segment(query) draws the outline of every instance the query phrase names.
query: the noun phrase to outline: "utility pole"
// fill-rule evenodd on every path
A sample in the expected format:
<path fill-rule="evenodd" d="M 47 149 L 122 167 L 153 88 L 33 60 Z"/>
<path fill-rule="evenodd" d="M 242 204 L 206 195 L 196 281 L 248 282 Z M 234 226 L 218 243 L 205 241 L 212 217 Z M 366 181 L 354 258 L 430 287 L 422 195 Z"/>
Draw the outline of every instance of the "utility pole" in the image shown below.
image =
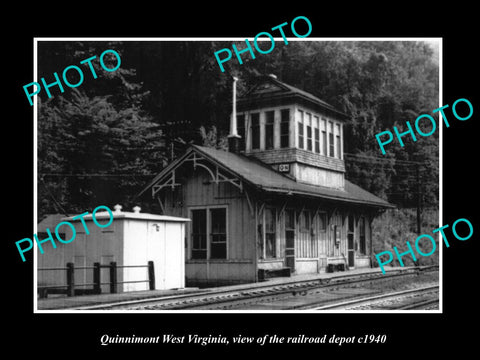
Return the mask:
<path fill-rule="evenodd" d="M 416 193 L 417 203 L 417 231 L 418 235 L 421 235 L 421 199 L 422 197 L 420 179 L 420 173 L 419 164 L 417 164 L 416 167 L 416 175 L 417 189 Z"/>

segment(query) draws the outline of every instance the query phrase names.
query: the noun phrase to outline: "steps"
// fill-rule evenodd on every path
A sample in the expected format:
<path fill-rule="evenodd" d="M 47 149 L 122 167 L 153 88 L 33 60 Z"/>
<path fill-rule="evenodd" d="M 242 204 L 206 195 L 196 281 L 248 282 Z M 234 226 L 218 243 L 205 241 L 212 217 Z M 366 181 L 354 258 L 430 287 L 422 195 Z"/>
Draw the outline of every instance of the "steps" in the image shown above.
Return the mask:
<path fill-rule="evenodd" d="M 291 269 L 287 267 L 283 268 L 277 269 L 259 269 L 258 272 L 258 279 L 259 281 L 263 281 L 270 278 L 281 277 L 290 277 L 291 275 Z"/>

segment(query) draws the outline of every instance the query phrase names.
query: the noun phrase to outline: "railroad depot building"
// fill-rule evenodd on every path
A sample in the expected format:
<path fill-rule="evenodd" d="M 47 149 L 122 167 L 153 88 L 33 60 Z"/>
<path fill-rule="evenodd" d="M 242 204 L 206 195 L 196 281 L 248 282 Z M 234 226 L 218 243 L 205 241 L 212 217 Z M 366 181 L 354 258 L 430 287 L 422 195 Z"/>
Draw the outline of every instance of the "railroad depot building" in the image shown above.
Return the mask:
<path fill-rule="evenodd" d="M 185 272 L 187 286 L 217 285 L 260 281 L 264 277 L 280 275 L 318 273 L 340 269 L 344 270 L 373 266 L 371 222 L 376 215 L 392 205 L 345 179 L 343 126 L 347 116 L 313 95 L 280 81 L 274 76 L 264 76 L 237 101 L 234 95 L 228 151 L 193 145 L 181 156 L 164 168 L 140 193 L 152 196 L 165 215 L 184 217 L 192 220 L 186 225 Z"/>

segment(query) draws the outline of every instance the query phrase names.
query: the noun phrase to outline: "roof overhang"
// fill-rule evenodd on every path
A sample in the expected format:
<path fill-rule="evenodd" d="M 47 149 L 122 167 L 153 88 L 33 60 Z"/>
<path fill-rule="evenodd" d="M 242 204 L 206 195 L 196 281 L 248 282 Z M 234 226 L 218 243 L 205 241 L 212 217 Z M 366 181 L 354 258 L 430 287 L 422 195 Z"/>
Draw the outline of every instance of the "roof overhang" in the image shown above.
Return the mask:
<path fill-rule="evenodd" d="M 211 180 L 214 183 L 228 182 L 237 187 L 241 191 L 245 190 L 245 184 L 259 190 L 284 196 L 297 196 L 339 202 L 352 205 L 361 205 L 379 208 L 395 208 L 395 206 L 379 198 L 375 201 L 363 199 L 359 196 L 356 197 L 346 191 L 336 190 L 313 186 L 303 186 L 293 180 L 286 177 L 284 182 L 292 182 L 292 187 L 276 187 L 268 184 L 268 180 L 263 184 L 252 181 L 247 177 L 236 171 L 209 153 L 215 153 L 222 150 L 209 149 L 208 152 L 197 146 L 194 145 L 187 150 L 185 154 L 173 162 L 159 173 L 138 195 L 139 197 L 151 188 L 153 198 L 161 190 L 169 187 L 173 189 L 181 184 L 176 182 L 176 169 L 186 163 L 191 163 L 194 169 L 198 167 L 202 168 L 210 174 Z M 284 176 L 265 166 L 262 166 L 262 171 L 271 171 L 274 176 Z M 241 157 L 241 155 L 233 154 L 229 154 L 230 156 Z M 355 185 L 358 193 L 360 188 Z M 257 163 L 251 165 L 260 166 Z M 362 192 L 367 193 L 365 190 L 361 189 Z"/>
<path fill-rule="evenodd" d="M 388 203 L 379 203 L 354 199 L 349 199 L 341 197 L 335 196 L 331 196 L 312 192 L 293 190 L 288 190 L 270 187 L 262 187 L 263 191 L 280 194 L 288 196 L 293 196 L 293 195 L 311 198 L 313 197 L 324 200 L 340 202 L 347 204 L 356 205 L 364 205 L 381 208 L 396 208 L 396 206 L 392 204 Z"/>
<path fill-rule="evenodd" d="M 237 111 L 241 112 L 246 111 L 260 109 L 264 107 L 275 106 L 284 106 L 296 104 L 300 104 L 317 111 L 336 118 L 336 119 L 344 121 L 350 118 L 348 115 L 332 107 L 325 106 L 324 104 L 316 102 L 301 94 L 291 93 L 284 94 L 281 93 L 264 97 L 240 99 L 237 102 Z"/>

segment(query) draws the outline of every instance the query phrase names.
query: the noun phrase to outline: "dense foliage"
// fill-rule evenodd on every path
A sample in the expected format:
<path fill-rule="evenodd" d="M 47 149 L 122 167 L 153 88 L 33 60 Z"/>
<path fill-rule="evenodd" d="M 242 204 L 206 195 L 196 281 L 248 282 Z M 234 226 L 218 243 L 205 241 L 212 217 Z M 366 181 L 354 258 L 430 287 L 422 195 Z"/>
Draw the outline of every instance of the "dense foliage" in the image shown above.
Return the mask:
<path fill-rule="evenodd" d="M 63 94 L 51 87 L 53 97 L 49 99 L 42 92 L 38 117 L 38 193 L 39 215 L 55 212 L 77 213 L 103 204 L 112 206 L 117 202 L 132 207 L 135 194 L 169 161 L 183 151 L 190 142 L 215 146 L 224 144 L 231 107 L 231 75 L 238 76 L 240 93 L 252 85 L 257 75 L 273 73 L 282 81 L 308 91 L 351 116 L 345 127 L 345 146 L 348 179 L 402 207 L 416 206 L 418 191 L 425 205 L 436 205 L 438 201 L 438 132 L 415 143 L 408 141 L 405 147 L 391 146 L 387 156 L 381 156 L 374 134 L 396 125 L 402 128 L 408 119 L 412 123 L 419 114 L 429 113 L 438 106 L 439 73 L 435 53 L 428 44 L 413 41 L 325 42 L 309 41 L 279 42 L 271 53 L 250 59 L 244 54 L 244 65 L 232 60 L 225 64 L 226 72 L 222 74 L 213 55 L 214 51 L 231 46 L 231 42 L 184 41 L 144 42 L 57 42 L 39 42 L 38 55 L 39 77 L 53 81 L 53 72 L 60 74 L 67 65 L 77 65 L 86 58 L 97 55 L 97 61 L 93 63 L 99 78 L 93 79 L 84 64 L 85 82 L 75 89 L 66 87 Z M 106 49 L 114 49 L 121 55 L 122 65 L 117 71 L 108 73 L 102 70 L 98 62 L 99 55 Z"/>

